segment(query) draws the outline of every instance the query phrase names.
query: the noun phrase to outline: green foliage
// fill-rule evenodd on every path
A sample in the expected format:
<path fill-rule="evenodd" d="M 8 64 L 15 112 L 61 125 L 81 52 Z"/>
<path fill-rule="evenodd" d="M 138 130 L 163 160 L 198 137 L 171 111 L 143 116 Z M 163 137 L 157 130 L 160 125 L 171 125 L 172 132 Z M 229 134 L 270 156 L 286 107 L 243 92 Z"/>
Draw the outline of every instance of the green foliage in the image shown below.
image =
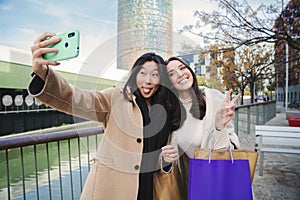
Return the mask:
<path fill-rule="evenodd" d="M 204 76 L 196 76 L 197 80 L 199 86 L 206 86 L 206 81 Z"/>

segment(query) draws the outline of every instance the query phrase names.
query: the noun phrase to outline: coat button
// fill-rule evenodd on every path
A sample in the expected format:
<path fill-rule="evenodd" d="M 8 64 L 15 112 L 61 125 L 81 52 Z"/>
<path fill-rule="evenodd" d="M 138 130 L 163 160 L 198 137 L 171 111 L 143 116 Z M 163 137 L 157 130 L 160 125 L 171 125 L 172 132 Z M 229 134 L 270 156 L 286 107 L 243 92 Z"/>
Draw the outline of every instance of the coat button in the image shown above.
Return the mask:
<path fill-rule="evenodd" d="M 140 138 L 138 138 L 136 139 L 137 143 L 141 143 L 142 141 L 142 139 Z"/>
<path fill-rule="evenodd" d="M 135 170 L 139 170 L 139 165 L 135 165 L 134 168 Z"/>

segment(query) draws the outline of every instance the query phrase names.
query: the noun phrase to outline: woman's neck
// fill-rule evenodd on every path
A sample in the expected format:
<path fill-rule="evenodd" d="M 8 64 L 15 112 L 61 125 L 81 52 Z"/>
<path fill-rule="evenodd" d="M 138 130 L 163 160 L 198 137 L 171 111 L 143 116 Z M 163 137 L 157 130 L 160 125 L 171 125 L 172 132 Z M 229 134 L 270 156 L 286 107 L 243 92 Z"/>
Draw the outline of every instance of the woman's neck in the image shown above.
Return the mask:
<path fill-rule="evenodd" d="M 182 100 L 188 99 L 191 98 L 191 94 L 189 90 L 187 90 L 179 92 L 179 95 Z"/>
<path fill-rule="evenodd" d="M 146 104 L 148 108 L 149 111 L 151 107 L 151 103 L 150 99 L 145 99 Z"/>

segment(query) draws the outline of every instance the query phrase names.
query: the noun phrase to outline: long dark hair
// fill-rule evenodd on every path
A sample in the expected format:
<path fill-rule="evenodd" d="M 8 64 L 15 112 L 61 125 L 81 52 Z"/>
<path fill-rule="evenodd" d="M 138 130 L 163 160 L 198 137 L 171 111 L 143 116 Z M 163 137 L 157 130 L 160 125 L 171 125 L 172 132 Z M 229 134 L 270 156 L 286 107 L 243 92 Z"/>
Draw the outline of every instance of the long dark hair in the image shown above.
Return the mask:
<path fill-rule="evenodd" d="M 166 65 L 170 62 L 176 60 L 180 62 L 187 67 L 187 69 L 191 72 L 193 79 L 193 83 L 191 88 L 192 92 L 191 91 L 192 97 L 192 105 L 189 112 L 196 118 L 202 120 L 206 114 L 206 100 L 204 91 L 199 88 L 197 79 L 195 74 L 191 68 L 186 62 L 181 59 L 177 57 L 171 57 L 166 61 Z M 171 86 L 171 87 L 173 91 L 176 95 L 178 97 L 179 95 L 175 88 Z"/>
<path fill-rule="evenodd" d="M 154 53 L 146 53 L 139 57 L 136 61 L 131 69 L 130 75 L 127 81 L 124 86 L 123 91 L 124 98 L 131 101 L 131 95 L 134 95 L 140 98 L 143 98 L 141 94 L 139 93 L 136 82 L 136 77 L 141 69 L 143 64 L 148 61 L 154 61 L 158 65 L 158 69 L 160 77 L 160 84 L 158 89 L 152 97 L 150 97 L 150 101 L 151 105 L 158 104 L 162 105 L 165 109 L 167 113 L 169 125 L 170 130 L 173 131 L 179 128 L 182 122 L 180 113 L 177 112 L 174 108 L 179 106 L 180 103 L 175 95 L 167 86 L 171 85 L 167 74 L 165 70 L 165 63 L 164 59 L 160 56 Z"/>

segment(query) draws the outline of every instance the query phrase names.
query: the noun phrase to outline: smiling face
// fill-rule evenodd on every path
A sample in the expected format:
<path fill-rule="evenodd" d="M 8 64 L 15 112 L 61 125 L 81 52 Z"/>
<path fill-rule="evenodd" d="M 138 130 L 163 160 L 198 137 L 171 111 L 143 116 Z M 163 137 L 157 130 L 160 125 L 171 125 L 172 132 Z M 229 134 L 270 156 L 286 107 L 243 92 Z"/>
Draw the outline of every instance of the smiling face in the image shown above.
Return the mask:
<path fill-rule="evenodd" d="M 153 61 L 147 61 L 142 65 L 141 69 L 137 74 L 136 79 L 136 83 L 139 90 L 139 91 L 144 98 L 149 98 L 156 92 L 159 87 L 160 80 L 160 76 L 157 63 Z"/>
<path fill-rule="evenodd" d="M 167 65 L 167 71 L 171 82 L 173 86 L 178 92 L 181 95 L 179 96 L 184 96 L 184 94 L 189 94 L 189 92 L 193 83 L 193 77 L 191 72 L 188 68 L 188 67 L 178 60 L 171 60 Z"/>

